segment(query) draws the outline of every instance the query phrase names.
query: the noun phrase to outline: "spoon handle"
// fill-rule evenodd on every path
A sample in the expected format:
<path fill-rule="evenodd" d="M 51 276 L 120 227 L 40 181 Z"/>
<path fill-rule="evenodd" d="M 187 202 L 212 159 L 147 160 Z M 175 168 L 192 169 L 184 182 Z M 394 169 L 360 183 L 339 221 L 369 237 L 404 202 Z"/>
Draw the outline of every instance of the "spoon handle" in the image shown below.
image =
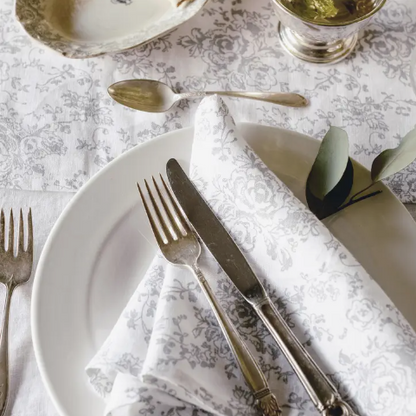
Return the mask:
<path fill-rule="evenodd" d="M 183 99 L 189 99 L 208 96 L 217 94 L 217 95 L 240 98 L 246 98 L 266 102 L 277 104 L 290 107 L 304 107 L 308 105 L 308 100 L 304 97 L 298 94 L 294 93 L 286 93 L 268 92 L 264 93 L 260 92 L 227 91 L 206 91 L 204 92 L 193 92 L 178 94 L 178 98 Z"/>

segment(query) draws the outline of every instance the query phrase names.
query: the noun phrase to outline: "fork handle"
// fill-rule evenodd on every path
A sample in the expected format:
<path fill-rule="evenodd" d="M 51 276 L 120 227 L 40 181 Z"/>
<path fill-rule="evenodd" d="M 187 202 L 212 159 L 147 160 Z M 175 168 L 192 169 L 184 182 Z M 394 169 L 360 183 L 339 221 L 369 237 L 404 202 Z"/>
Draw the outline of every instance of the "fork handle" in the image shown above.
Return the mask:
<path fill-rule="evenodd" d="M 5 284 L 6 290 L 6 294 L 1 327 L 0 352 L 0 416 L 4 415 L 6 410 L 8 394 L 8 375 L 9 371 L 8 358 L 8 331 L 11 299 L 15 286 L 11 283 L 7 283 L 9 284 Z"/>
<path fill-rule="evenodd" d="M 212 308 L 215 315 L 225 337 L 247 383 L 253 391 L 257 406 L 265 416 L 277 416 L 281 414 L 281 409 L 280 409 L 276 398 L 270 390 L 268 383 L 264 374 L 255 359 L 235 328 L 229 320 L 224 311 L 216 299 L 212 290 L 198 266 L 194 264 L 191 268 L 197 279 Z"/>

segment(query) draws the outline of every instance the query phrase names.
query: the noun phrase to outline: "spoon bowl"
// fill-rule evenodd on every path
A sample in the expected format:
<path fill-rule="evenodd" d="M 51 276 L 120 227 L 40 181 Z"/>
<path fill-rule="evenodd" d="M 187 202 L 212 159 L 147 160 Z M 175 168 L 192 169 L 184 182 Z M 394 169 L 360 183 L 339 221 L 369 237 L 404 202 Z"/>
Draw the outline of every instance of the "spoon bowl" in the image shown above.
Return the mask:
<path fill-rule="evenodd" d="M 123 105 L 137 110 L 149 112 L 163 112 L 167 111 L 178 101 L 185 99 L 200 98 L 215 94 L 225 96 L 241 98 L 247 98 L 292 107 L 304 107 L 308 105 L 306 98 L 296 93 L 276 93 L 272 92 L 268 93 L 252 92 L 224 91 L 210 91 L 194 92 L 176 93 L 167 85 L 161 81 L 142 79 L 120 81 L 111 85 L 108 89 L 108 93 L 114 100 Z"/>
<path fill-rule="evenodd" d="M 108 89 L 109 95 L 116 101 L 131 108 L 142 111 L 153 112 L 164 112 L 170 109 L 176 102 L 176 95 L 170 87 L 164 83 L 156 80 L 136 79 L 138 80 L 131 80 L 121 81 L 111 85 Z"/>

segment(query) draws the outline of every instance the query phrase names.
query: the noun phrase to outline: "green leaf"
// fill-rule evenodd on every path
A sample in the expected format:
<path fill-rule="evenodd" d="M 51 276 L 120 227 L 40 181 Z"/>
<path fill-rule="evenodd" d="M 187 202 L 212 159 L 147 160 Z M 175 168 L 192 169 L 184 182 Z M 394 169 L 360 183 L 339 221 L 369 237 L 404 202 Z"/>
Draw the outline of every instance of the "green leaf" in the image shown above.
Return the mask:
<path fill-rule="evenodd" d="M 380 181 L 400 171 L 412 163 L 416 158 L 416 129 L 413 129 L 405 136 L 399 146 L 394 149 L 388 149 L 379 154 L 373 162 L 371 170 L 371 175 L 373 182 Z"/>
<path fill-rule="evenodd" d="M 341 180 L 346 170 L 349 159 L 349 146 L 347 133 L 343 130 L 332 126 L 323 139 L 317 156 L 307 180 L 307 188 L 316 198 L 323 200 L 328 193 L 332 191 Z"/>
<path fill-rule="evenodd" d="M 315 197 L 311 192 L 307 183 L 306 190 L 306 197 L 309 208 L 319 219 L 323 219 L 335 213 L 344 202 L 350 193 L 353 185 L 354 171 L 351 159 L 349 157 L 347 166 L 341 179 L 334 189 L 325 196 L 323 200 Z"/>

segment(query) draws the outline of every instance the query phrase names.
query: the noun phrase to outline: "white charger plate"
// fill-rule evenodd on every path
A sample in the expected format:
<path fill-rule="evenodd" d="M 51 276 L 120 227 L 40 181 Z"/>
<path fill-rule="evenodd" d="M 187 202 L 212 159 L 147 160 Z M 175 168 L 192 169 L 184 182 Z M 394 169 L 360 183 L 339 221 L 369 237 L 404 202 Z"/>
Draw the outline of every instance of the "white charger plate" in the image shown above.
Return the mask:
<path fill-rule="evenodd" d="M 56 406 L 63 416 L 77 416 L 84 414 L 99 416 L 103 414 L 104 405 L 88 384 L 84 368 L 106 338 L 151 261 L 156 248 L 137 194 L 136 182 L 165 171 L 165 163 L 173 156 L 188 170 L 194 130 L 189 128 L 166 134 L 131 150 L 111 163 L 84 186 L 67 207 L 53 229 L 43 251 L 36 273 L 32 305 L 32 324 L 35 353 L 43 380 Z M 412 325 L 416 328 L 416 311 L 413 304 L 416 291 L 416 225 L 406 209 L 383 184 L 377 186 L 383 190 L 382 194 L 351 207 L 326 220 L 327 226 L 350 250 L 402 311 Z M 262 159 L 293 191 L 304 202 L 304 184 L 320 144 L 313 138 L 286 130 L 252 124 L 241 124 L 240 128 L 244 137 Z M 361 189 L 369 182 L 369 171 L 355 163 L 355 190 Z"/>
<path fill-rule="evenodd" d="M 186 0 L 178 8 L 172 0 L 24 0 L 16 0 L 15 11 L 16 18 L 31 37 L 67 57 L 72 58 L 87 58 L 101 55 L 107 53 L 112 53 L 142 45 L 172 30 L 188 20 L 200 11 L 207 0 Z"/>

